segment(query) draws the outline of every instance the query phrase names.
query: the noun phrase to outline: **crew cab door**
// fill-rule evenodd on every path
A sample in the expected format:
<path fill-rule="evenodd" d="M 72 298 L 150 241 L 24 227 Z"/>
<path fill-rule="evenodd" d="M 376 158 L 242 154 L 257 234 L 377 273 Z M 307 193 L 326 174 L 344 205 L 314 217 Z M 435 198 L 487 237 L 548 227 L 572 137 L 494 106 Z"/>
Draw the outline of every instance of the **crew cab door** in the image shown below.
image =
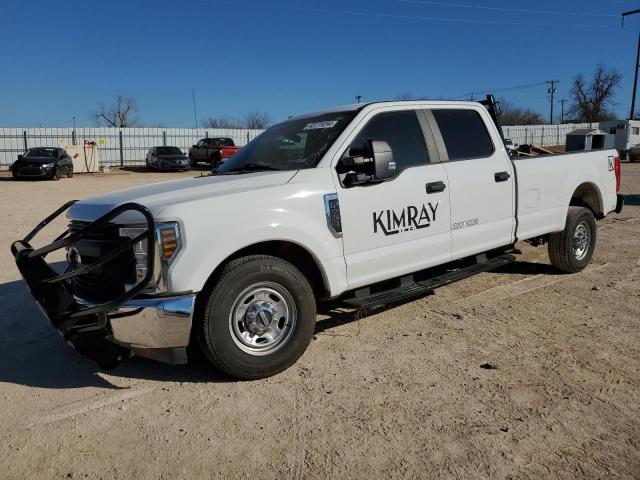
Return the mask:
<path fill-rule="evenodd" d="M 206 143 L 209 139 L 201 139 L 191 150 L 192 157 L 197 161 L 204 161 L 206 157 L 207 153 Z"/>
<path fill-rule="evenodd" d="M 449 261 L 451 242 L 449 227 L 450 219 L 448 182 L 445 169 L 439 161 L 436 151 L 426 147 L 429 143 L 434 146 L 431 134 L 423 129 L 429 128 L 420 111 L 408 110 L 371 112 L 352 135 L 342 156 L 361 150 L 367 140 L 382 140 L 387 142 L 391 148 L 396 168 L 395 176 L 385 181 L 345 186 L 345 174 L 336 175 L 339 185 L 338 194 L 342 223 L 343 245 L 349 288 L 355 288 L 416 271 Z"/>
<path fill-rule="evenodd" d="M 515 184 L 512 164 L 502 145 L 502 141 L 488 113 L 483 109 L 461 107 L 434 109 L 425 112 L 435 134 L 436 140 L 449 181 L 449 191 L 451 206 L 452 259 L 457 259 L 507 245 L 514 241 L 515 218 L 514 206 Z"/>

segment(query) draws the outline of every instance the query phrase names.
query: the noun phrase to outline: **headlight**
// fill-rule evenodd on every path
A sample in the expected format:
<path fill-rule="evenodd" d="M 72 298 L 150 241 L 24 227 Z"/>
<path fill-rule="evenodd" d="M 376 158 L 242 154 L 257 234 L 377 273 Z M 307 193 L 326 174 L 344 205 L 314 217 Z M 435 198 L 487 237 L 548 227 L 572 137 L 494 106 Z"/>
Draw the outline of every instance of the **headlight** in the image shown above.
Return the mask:
<path fill-rule="evenodd" d="M 152 283 L 149 284 L 145 290 L 147 293 L 152 292 L 167 292 L 169 288 L 168 281 L 168 268 L 180 249 L 181 243 L 179 224 L 175 222 L 156 224 L 155 236 L 156 260 L 153 265 L 154 271 Z M 134 253 L 137 283 L 143 280 L 147 273 L 147 259 L 148 249 L 147 240 L 143 239 L 134 245 Z M 119 229 L 120 237 L 134 238 L 145 232 L 147 228 L 141 227 L 124 227 Z"/>
<path fill-rule="evenodd" d="M 53 163 L 47 163 L 42 165 L 43 168 L 53 168 L 55 166 L 55 162 L 51 162 Z"/>

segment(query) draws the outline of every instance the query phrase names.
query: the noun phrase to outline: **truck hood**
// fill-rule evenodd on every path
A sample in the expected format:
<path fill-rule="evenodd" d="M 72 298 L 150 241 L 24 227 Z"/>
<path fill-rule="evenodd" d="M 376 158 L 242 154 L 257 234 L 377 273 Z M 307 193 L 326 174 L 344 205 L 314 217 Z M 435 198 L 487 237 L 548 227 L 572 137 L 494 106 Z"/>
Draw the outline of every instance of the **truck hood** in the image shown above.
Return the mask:
<path fill-rule="evenodd" d="M 75 203 L 68 211 L 67 217 L 74 220 L 87 221 L 93 221 L 121 204 L 132 202 L 138 203 L 148 208 L 156 218 L 165 206 L 171 206 L 196 200 L 249 191 L 285 184 L 295 175 L 298 171 L 287 171 L 285 172 L 257 172 L 239 175 L 225 175 L 200 177 L 146 185 L 112 192 Z M 115 220 L 119 223 L 128 223 L 139 221 L 139 218 L 130 218 L 125 213 Z"/>

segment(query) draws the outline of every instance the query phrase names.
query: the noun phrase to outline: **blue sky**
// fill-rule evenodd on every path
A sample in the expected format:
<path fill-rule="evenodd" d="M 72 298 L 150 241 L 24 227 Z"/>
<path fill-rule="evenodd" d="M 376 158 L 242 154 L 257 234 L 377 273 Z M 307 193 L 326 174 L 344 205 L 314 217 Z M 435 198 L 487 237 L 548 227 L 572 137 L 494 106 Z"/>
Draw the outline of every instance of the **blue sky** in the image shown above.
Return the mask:
<path fill-rule="evenodd" d="M 88 115 L 98 103 L 122 94 L 139 99 L 140 118 L 146 125 L 193 126 L 192 89 L 195 89 L 199 120 L 208 116 L 241 116 L 252 109 L 268 112 L 274 120 L 311 110 L 353 102 L 354 95 L 363 95 L 365 100 L 392 99 L 404 94 L 433 98 L 452 98 L 470 92 L 490 89 L 516 103 L 548 114 L 548 100 L 545 85 L 497 92 L 501 88 L 535 84 L 548 79 L 559 79 L 558 98 L 567 96 L 571 80 L 577 73 L 589 74 L 598 62 L 617 69 L 625 76 L 616 96 L 618 116 L 628 116 L 633 67 L 640 17 L 628 19 L 623 30 L 617 14 L 640 6 L 640 0 L 446 0 L 425 2 L 421 0 L 277 0 L 121 1 L 64 0 L 52 2 L 0 0 L 3 21 L 0 31 L 0 56 L 3 68 L 0 77 L 0 126 L 71 126 L 74 114 L 79 125 L 88 125 Z"/>

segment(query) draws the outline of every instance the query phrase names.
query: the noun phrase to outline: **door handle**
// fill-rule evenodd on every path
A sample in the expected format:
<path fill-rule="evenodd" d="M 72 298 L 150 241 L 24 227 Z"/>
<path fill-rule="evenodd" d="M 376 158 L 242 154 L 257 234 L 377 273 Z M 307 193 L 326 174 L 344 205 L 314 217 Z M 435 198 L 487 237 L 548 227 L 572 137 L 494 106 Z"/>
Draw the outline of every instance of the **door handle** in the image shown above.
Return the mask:
<path fill-rule="evenodd" d="M 439 181 L 435 182 L 432 182 L 425 185 L 427 194 L 442 192 L 445 190 L 446 186 L 443 181 Z"/>
<path fill-rule="evenodd" d="M 510 178 L 510 174 L 507 172 L 498 172 L 494 174 L 495 183 L 496 182 L 502 182 L 506 181 Z"/>

